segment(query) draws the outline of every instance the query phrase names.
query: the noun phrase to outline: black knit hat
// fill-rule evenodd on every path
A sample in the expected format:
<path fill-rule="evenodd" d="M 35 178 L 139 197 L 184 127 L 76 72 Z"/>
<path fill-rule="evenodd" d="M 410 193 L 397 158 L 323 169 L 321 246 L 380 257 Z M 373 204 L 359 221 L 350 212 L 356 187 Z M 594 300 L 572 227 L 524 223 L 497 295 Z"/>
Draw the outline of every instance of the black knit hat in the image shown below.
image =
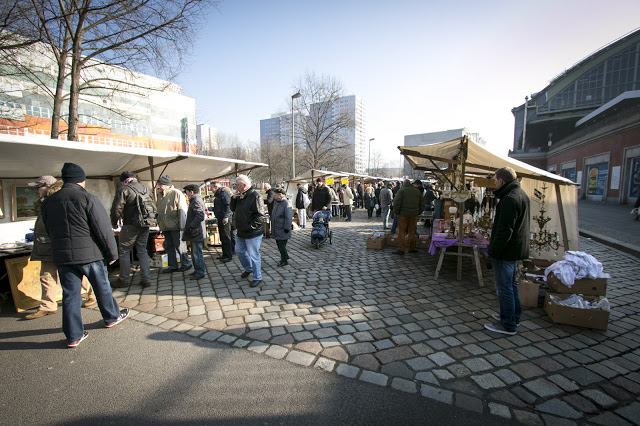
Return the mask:
<path fill-rule="evenodd" d="M 171 186 L 172 184 L 170 177 L 167 175 L 163 175 L 158 179 L 157 184 Z"/>
<path fill-rule="evenodd" d="M 136 177 L 135 173 L 127 171 L 125 171 L 121 173 L 120 177 L 120 181 L 123 182 L 127 179 L 130 178 L 134 178 Z"/>
<path fill-rule="evenodd" d="M 63 182 L 68 183 L 78 183 L 86 181 L 86 175 L 83 169 L 79 165 L 72 163 L 64 163 L 61 173 Z"/>

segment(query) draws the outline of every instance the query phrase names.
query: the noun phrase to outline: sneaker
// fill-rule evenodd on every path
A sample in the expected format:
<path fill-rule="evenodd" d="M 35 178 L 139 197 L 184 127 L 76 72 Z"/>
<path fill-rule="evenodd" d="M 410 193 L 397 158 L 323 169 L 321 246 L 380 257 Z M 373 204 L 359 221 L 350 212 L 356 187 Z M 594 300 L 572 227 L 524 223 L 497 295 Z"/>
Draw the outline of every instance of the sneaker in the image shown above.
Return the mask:
<path fill-rule="evenodd" d="M 120 310 L 120 314 L 115 321 L 108 323 L 104 324 L 106 328 L 110 328 L 116 325 L 126 319 L 129 313 L 129 309 L 127 308 L 123 308 L 125 309 Z"/>
<path fill-rule="evenodd" d="M 82 304 L 83 309 L 84 308 L 87 308 L 92 306 L 96 304 L 97 302 L 95 298 L 89 298 L 85 300 L 84 300 Z"/>
<path fill-rule="evenodd" d="M 499 313 L 494 313 L 493 315 L 492 313 L 492 318 L 497 321 L 499 321 L 501 320 L 500 315 Z M 519 325 L 520 323 L 520 321 L 516 321 L 516 324 Z"/>
<path fill-rule="evenodd" d="M 75 348 L 84 340 L 88 337 L 88 332 L 86 331 L 84 331 L 82 337 L 78 340 L 73 342 L 69 342 L 67 345 L 68 348 Z"/>
<path fill-rule="evenodd" d="M 242 271 L 241 278 L 245 278 L 249 276 L 252 272 L 246 271 L 244 271 L 243 273 Z"/>
<path fill-rule="evenodd" d="M 638 208 L 633 208 L 630 213 L 630 214 L 634 215 L 632 214 L 638 214 Z"/>
<path fill-rule="evenodd" d="M 24 318 L 26 320 L 36 319 L 47 315 L 51 315 L 56 313 L 56 311 L 51 311 L 39 310 L 34 313 L 26 315 Z"/>
<path fill-rule="evenodd" d="M 500 322 L 496 322 L 498 323 L 490 324 L 485 324 L 484 326 L 487 330 L 492 331 L 498 333 L 509 335 L 514 335 L 516 334 L 516 330 L 511 331 L 504 329 L 504 328 Z"/>

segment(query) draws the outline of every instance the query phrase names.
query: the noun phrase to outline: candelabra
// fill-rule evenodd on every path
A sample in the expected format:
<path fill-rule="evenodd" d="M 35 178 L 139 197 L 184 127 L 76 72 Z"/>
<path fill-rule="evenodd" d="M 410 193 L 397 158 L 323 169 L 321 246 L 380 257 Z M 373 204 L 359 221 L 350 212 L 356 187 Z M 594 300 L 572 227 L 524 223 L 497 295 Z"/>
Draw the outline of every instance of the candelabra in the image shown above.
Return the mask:
<path fill-rule="evenodd" d="M 458 207 L 452 206 L 450 208 L 449 206 L 450 220 L 451 222 L 448 235 L 447 234 L 447 238 L 455 238 L 455 234 L 456 228 L 455 228 L 457 208 Z"/>
<path fill-rule="evenodd" d="M 538 224 L 538 228 L 533 229 L 530 236 L 530 245 L 531 249 L 539 254 L 543 251 L 556 250 L 561 246 L 557 228 L 553 233 L 544 228 L 551 218 L 545 216 L 545 194 L 547 187 L 545 183 L 542 188 L 542 193 L 535 189 L 534 194 L 540 201 L 540 214 L 532 219 Z"/>

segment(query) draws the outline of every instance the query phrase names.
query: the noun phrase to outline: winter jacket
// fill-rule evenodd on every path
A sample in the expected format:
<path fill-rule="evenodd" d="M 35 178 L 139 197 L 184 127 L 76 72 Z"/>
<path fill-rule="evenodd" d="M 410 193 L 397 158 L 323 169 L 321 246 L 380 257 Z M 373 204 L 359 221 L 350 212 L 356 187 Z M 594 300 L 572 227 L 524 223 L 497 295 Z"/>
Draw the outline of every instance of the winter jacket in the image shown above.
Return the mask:
<path fill-rule="evenodd" d="M 354 199 L 352 190 L 348 187 L 347 187 L 343 189 L 343 204 L 347 206 L 351 206 L 353 202 L 353 198 Z"/>
<path fill-rule="evenodd" d="M 426 191 L 425 198 L 425 206 L 433 206 L 434 202 L 438 197 L 436 193 L 433 189 L 433 188 L 428 187 Z"/>
<path fill-rule="evenodd" d="M 137 203 L 137 196 L 139 192 L 144 197 L 152 200 L 151 193 L 148 187 L 135 180 L 127 184 L 122 184 L 116 193 L 111 208 L 111 224 L 113 228 L 117 228 L 117 223 L 119 219 L 123 219 L 123 225 L 137 225 L 135 219 L 138 210 Z"/>
<path fill-rule="evenodd" d="M 395 214 L 401 216 L 418 216 L 423 211 L 424 203 L 424 198 L 421 191 L 413 186 L 410 182 L 406 182 L 403 186 L 397 193 L 394 199 L 394 205 L 393 209 Z"/>
<path fill-rule="evenodd" d="M 230 207 L 231 193 L 230 189 L 227 187 L 222 187 L 216 191 L 214 195 L 214 204 L 213 211 L 216 218 L 220 223 L 224 218 L 231 218 L 232 214 Z"/>
<path fill-rule="evenodd" d="M 271 227 L 272 237 L 277 240 L 285 240 L 291 238 L 292 216 L 292 208 L 291 203 L 287 198 L 283 198 L 279 201 L 275 199 L 271 217 Z"/>
<path fill-rule="evenodd" d="M 330 195 L 331 203 L 329 204 L 335 205 L 339 205 L 340 203 L 340 199 L 338 195 L 335 190 L 331 187 L 327 187 L 328 190 Z"/>
<path fill-rule="evenodd" d="M 388 206 L 392 205 L 393 195 L 390 189 L 386 187 L 384 187 L 380 192 L 380 206 L 384 207 Z"/>
<path fill-rule="evenodd" d="M 303 187 L 305 186 L 299 186 L 295 204 L 297 209 L 306 209 L 306 207 L 310 204 L 310 200 L 307 194 L 307 190 Z"/>
<path fill-rule="evenodd" d="M 118 258 L 118 252 L 113 231 L 110 225 L 109 217 L 98 197 L 89 193 L 76 183 L 65 183 L 60 190 L 45 199 L 42 206 L 42 216 L 47 232 L 51 239 L 53 252 L 53 261 L 57 266 L 70 265 L 80 265 L 105 260 L 110 263 Z"/>
<path fill-rule="evenodd" d="M 323 207 L 330 208 L 331 204 L 331 196 L 328 188 L 325 184 L 320 187 L 317 187 L 314 191 L 312 202 L 312 211 L 315 212 L 323 209 Z"/>
<path fill-rule="evenodd" d="M 366 192 L 364 196 L 364 201 L 366 209 L 367 208 L 375 208 L 376 203 L 377 205 L 377 200 L 375 196 L 375 193 L 371 192 Z"/>
<path fill-rule="evenodd" d="M 264 201 L 258 192 L 252 186 L 239 196 L 231 198 L 230 207 L 234 214 L 236 225 L 237 235 L 239 238 L 250 239 L 264 234 L 264 222 L 265 218 L 264 211 Z"/>
<path fill-rule="evenodd" d="M 185 194 L 173 187 L 172 187 L 164 191 L 163 195 L 158 201 L 157 210 L 158 208 L 158 225 L 161 231 L 177 231 L 184 229 L 186 218 L 187 207 Z"/>
<path fill-rule="evenodd" d="M 530 216 L 530 199 L 521 188 L 518 180 L 512 180 L 494 191 L 496 197 L 500 200 L 496 207 L 490 243 L 488 251 L 491 258 L 511 261 L 529 258 Z"/>
<path fill-rule="evenodd" d="M 275 198 L 275 193 L 273 188 L 269 188 L 266 192 L 266 203 L 268 212 L 271 217 L 271 215 Z"/>
<path fill-rule="evenodd" d="M 206 218 L 205 206 L 201 196 L 199 194 L 195 194 L 189 198 L 189 203 L 184 230 L 182 236 L 182 241 L 202 242 L 206 233 L 205 216 Z M 195 229 L 195 233 L 191 232 Z"/>
<path fill-rule="evenodd" d="M 35 261 L 53 262 L 52 243 L 46 229 L 45 224 L 42 218 L 42 214 L 40 213 L 37 218 L 35 223 L 34 230 L 33 247 L 30 260 Z M 39 200 L 40 208 L 40 212 L 42 209 L 42 203 L 47 197 L 61 189 L 63 182 L 60 180 L 47 189 L 47 193 L 43 199 Z"/>

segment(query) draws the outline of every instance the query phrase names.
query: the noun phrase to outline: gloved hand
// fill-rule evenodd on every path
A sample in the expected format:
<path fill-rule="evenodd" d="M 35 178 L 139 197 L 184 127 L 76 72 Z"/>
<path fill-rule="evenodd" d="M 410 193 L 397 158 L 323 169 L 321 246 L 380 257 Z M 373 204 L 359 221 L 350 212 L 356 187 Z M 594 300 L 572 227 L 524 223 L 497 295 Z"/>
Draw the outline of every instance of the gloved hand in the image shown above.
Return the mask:
<path fill-rule="evenodd" d="M 230 218 L 227 217 L 223 218 L 222 223 L 222 225 L 227 225 L 229 223 L 229 219 Z"/>
<path fill-rule="evenodd" d="M 195 237 L 199 235 L 199 229 L 197 228 L 192 228 L 190 232 L 192 237 Z"/>
<path fill-rule="evenodd" d="M 289 232 L 289 229 L 284 229 L 284 232 L 287 233 Z"/>

